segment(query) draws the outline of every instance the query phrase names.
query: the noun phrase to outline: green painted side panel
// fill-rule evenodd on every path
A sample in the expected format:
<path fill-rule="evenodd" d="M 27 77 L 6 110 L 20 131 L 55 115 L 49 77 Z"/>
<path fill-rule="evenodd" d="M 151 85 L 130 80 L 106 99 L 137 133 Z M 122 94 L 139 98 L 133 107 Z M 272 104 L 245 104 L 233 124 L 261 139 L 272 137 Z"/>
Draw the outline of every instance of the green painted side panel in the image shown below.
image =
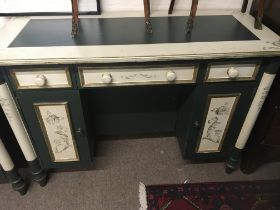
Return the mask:
<path fill-rule="evenodd" d="M 7 182 L 7 178 L 5 176 L 1 168 L 0 169 L 0 183 L 6 183 Z"/>

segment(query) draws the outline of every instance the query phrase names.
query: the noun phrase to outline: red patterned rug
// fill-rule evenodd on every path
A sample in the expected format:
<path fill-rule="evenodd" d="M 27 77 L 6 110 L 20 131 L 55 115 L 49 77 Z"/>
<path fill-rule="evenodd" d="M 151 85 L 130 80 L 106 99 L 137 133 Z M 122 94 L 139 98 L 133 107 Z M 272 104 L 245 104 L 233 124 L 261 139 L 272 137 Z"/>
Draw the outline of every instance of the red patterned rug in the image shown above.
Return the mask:
<path fill-rule="evenodd" d="M 140 184 L 140 196 L 141 210 L 216 210 L 280 210 L 280 180 L 274 180 L 272 181 L 263 181 L 241 182 L 208 183 L 186 184 L 168 185 L 148 186 L 146 187 L 142 184 Z"/>

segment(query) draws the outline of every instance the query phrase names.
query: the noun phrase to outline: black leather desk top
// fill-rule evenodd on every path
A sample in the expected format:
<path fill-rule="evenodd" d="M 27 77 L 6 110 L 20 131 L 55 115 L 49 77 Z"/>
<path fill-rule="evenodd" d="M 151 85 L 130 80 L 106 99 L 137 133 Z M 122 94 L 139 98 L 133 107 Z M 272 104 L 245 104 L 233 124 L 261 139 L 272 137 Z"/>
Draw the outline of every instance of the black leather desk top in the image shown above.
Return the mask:
<path fill-rule="evenodd" d="M 152 17 L 153 34 L 147 34 L 145 30 L 144 18 L 140 17 L 126 18 L 100 18 L 80 19 L 80 33 L 78 37 L 73 39 L 71 36 L 71 19 L 32 19 L 29 22 L 12 42 L 9 47 L 36 47 L 59 46 L 73 46 L 96 45 L 117 45 L 140 44 L 174 43 L 197 42 L 237 41 L 248 40 L 260 40 L 231 15 L 224 15 L 222 16 L 197 16 L 195 20 L 195 25 L 191 34 L 187 34 L 185 29 L 187 17 L 180 16 L 174 17 Z"/>

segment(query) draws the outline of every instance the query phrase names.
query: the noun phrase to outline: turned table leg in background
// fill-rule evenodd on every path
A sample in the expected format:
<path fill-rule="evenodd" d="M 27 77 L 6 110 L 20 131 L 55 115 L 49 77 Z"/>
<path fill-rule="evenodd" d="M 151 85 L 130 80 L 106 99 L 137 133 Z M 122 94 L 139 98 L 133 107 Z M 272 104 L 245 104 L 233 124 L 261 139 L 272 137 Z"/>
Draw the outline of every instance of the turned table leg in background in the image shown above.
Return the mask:
<path fill-rule="evenodd" d="M 14 134 L 28 164 L 33 177 L 33 180 L 37 182 L 42 186 L 45 186 L 47 181 L 47 175 L 45 171 L 41 167 L 27 131 L 20 115 L 14 100 L 8 86 L 0 74 L 0 103 Z"/>
<path fill-rule="evenodd" d="M 79 13 L 78 4 L 78 0 L 71 0 L 72 10 L 72 30 L 71 34 L 73 38 L 74 37 L 78 36 L 79 32 Z"/>
<path fill-rule="evenodd" d="M 194 23 L 194 20 L 196 15 L 198 3 L 198 0 L 192 0 L 191 10 L 190 15 L 187 22 L 187 30 L 186 28 L 187 33 L 190 33 L 192 31 Z"/>
<path fill-rule="evenodd" d="M 148 0 L 143 0 L 144 8 L 145 21 L 146 29 L 147 33 L 152 33 L 152 26 L 150 16 L 150 1 Z"/>
<path fill-rule="evenodd" d="M 264 8 L 265 0 L 259 0 L 258 5 L 257 13 L 255 18 L 255 22 L 254 25 L 255 29 L 262 30 L 262 21 L 264 12 Z"/>
<path fill-rule="evenodd" d="M 277 63 L 273 63 L 267 66 L 263 75 L 260 83 L 252 103 L 249 110 L 242 127 L 237 140 L 234 148 L 229 159 L 226 163 L 226 172 L 229 173 L 233 172 L 235 170 L 239 167 L 241 152 L 242 150 L 245 146 L 256 121 L 260 111 L 266 98 L 269 91 L 276 75 L 280 63 L 278 61 Z"/>
<path fill-rule="evenodd" d="M 12 188 L 16 191 L 18 191 L 21 195 L 25 195 L 27 191 L 27 185 L 26 183 L 18 173 L 10 156 L 3 143 L 1 139 L 0 140 L 0 164 L 2 167 L 6 176 L 11 184 L 12 184 Z"/>
<path fill-rule="evenodd" d="M 171 0 L 169 7 L 168 14 L 172 14 L 175 2 L 175 0 Z"/>
<path fill-rule="evenodd" d="M 244 13 L 246 12 L 248 4 L 248 0 L 243 0 L 243 2 L 241 12 Z"/>

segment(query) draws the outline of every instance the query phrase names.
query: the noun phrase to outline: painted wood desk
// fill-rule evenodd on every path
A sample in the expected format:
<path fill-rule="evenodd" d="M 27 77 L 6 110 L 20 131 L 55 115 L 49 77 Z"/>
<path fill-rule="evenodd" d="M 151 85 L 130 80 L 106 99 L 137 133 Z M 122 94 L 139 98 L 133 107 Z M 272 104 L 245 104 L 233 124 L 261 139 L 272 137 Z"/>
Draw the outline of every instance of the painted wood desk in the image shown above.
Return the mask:
<path fill-rule="evenodd" d="M 35 175 L 42 174 L 34 180 L 42 180 L 43 169 L 84 167 L 90 164 L 94 149 L 94 140 L 96 136 L 112 135 L 171 134 L 176 135 L 184 158 L 200 161 L 227 160 L 227 171 L 230 172 L 238 167 L 240 152 L 244 147 L 279 66 L 280 44 L 279 37 L 266 27 L 261 30 L 254 29 L 254 18 L 236 11 L 205 11 L 199 13 L 196 19 L 196 25 L 191 34 L 186 35 L 183 27 L 185 20 L 184 14 L 176 13 L 169 17 L 165 17 L 162 12 L 154 13 L 151 20 L 154 26 L 153 34 L 147 34 L 140 14 L 105 14 L 81 19 L 81 28 L 79 37 L 73 39 L 68 35 L 71 28 L 71 17 L 30 17 L 12 18 L 0 33 L 0 57 L 1 75 L 0 101 L 21 148 Z"/>

